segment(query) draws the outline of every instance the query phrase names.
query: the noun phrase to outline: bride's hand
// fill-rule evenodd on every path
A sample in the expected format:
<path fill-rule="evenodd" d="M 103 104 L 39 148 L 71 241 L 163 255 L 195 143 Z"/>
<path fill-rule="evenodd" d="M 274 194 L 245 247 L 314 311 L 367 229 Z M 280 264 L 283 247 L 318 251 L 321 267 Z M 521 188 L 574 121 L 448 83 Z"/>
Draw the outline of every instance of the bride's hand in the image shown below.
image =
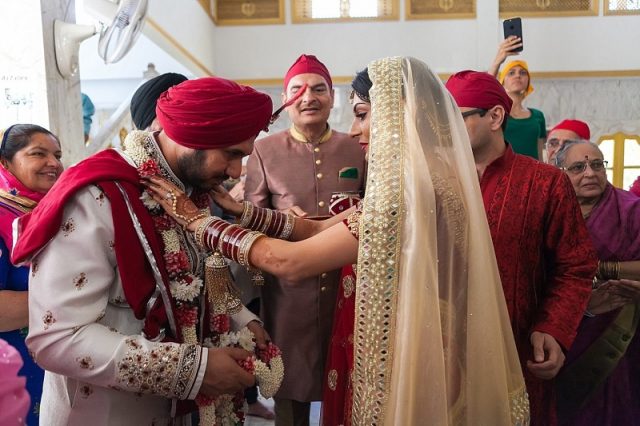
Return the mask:
<path fill-rule="evenodd" d="M 242 215 L 244 207 L 242 203 L 235 200 L 233 196 L 221 185 L 219 185 L 210 191 L 210 195 L 215 203 L 219 205 L 225 212 L 232 214 L 238 217 Z M 242 183 L 238 183 L 239 186 Z"/>
<path fill-rule="evenodd" d="M 152 176 L 142 180 L 153 199 L 160 204 L 167 214 L 173 218 L 176 222 L 182 226 L 187 226 L 188 229 L 193 232 L 206 215 L 201 212 L 189 197 L 179 188 L 172 183 L 165 179 L 157 176 Z"/>

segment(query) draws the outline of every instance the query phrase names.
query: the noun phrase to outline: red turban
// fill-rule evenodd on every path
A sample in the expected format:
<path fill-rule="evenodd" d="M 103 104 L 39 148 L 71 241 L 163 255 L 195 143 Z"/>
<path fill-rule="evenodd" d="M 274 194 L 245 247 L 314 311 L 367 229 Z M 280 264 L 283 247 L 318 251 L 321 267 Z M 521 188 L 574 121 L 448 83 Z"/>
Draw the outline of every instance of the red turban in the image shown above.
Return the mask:
<path fill-rule="evenodd" d="M 562 121 L 553 128 L 549 133 L 550 133 L 556 130 L 567 130 L 572 131 L 578 135 L 581 139 L 588 140 L 590 139 L 590 131 L 589 127 L 585 122 L 578 120 L 571 120 L 567 119 Z"/>
<path fill-rule="evenodd" d="M 308 55 L 302 54 L 295 62 L 288 71 L 284 79 L 284 90 L 286 91 L 290 80 L 297 75 L 308 73 L 317 74 L 323 77 L 326 81 L 330 89 L 332 88 L 332 80 L 328 70 L 325 65 L 321 62 L 313 55 Z"/>
<path fill-rule="evenodd" d="M 157 102 L 156 111 L 158 120 L 166 134 L 174 141 L 180 145 L 190 148 L 203 150 L 221 148 L 237 144 L 257 135 L 267 127 L 272 111 L 272 102 L 269 96 L 250 87 L 240 85 L 232 81 L 215 77 L 208 77 L 187 81 L 172 87 L 161 95 Z"/>
<path fill-rule="evenodd" d="M 497 105 L 501 105 L 509 115 L 513 101 L 509 97 L 502 85 L 491 75 L 485 72 L 481 72 L 466 70 L 457 73 L 451 76 L 446 83 L 446 87 L 452 95 L 459 107 L 464 107 L 479 108 L 488 110 Z"/>

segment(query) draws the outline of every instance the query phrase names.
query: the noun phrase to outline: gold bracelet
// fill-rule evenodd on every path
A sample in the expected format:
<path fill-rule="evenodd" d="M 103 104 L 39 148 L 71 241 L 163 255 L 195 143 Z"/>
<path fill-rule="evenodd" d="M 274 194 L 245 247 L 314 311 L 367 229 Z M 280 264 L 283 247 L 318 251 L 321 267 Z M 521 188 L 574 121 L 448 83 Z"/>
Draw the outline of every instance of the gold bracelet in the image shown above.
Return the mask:
<path fill-rule="evenodd" d="M 288 240 L 293 232 L 295 221 L 295 217 L 291 214 L 287 214 L 286 221 L 285 225 L 282 231 L 278 237 L 279 239 Z"/>
<path fill-rule="evenodd" d="M 204 238 L 204 234 L 206 230 L 214 221 L 218 219 L 216 216 L 211 216 L 206 219 L 199 225 L 194 233 L 194 237 L 197 244 L 204 248 L 205 246 Z"/>
<path fill-rule="evenodd" d="M 249 256 L 250 251 L 254 243 L 260 238 L 265 236 L 264 234 L 256 231 L 251 231 L 243 240 L 239 248 L 238 253 L 238 257 L 237 262 L 241 265 L 248 267 L 250 267 Z"/>
<path fill-rule="evenodd" d="M 243 212 L 240 218 L 240 220 L 239 225 L 244 228 L 247 228 L 251 219 L 253 214 L 254 208 L 253 204 L 248 201 L 244 201 L 243 204 Z"/>
<path fill-rule="evenodd" d="M 199 212 L 199 213 L 195 215 L 190 218 L 186 219 L 186 223 L 183 227 L 184 230 L 188 230 L 188 226 L 195 221 L 204 218 L 205 218 L 210 215 L 209 214 L 208 210 L 204 209 Z"/>

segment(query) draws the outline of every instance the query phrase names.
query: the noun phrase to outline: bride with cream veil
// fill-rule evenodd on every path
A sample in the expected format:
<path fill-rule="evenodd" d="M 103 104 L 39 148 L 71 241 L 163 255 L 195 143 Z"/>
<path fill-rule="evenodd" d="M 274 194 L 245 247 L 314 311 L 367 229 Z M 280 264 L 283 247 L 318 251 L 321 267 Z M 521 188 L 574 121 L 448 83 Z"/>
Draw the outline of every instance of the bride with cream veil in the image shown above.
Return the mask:
<path fill-rule="evenodd" d="M 529 424 L 528 400 L 512 334 L 469 141 L 461 114 L 436 74 L 418 59 L 393 57 L 374 61 L 367 68 L 371 80 L 369 161 L 366 194 L 360 206 L 321 223 L 296 218 L 290 241 L 253 236 L 250 244 L 238 243 L 250 265 L 275 275 L 294 277 L 309 276 L 357 262 L 352 372 L 337 372 L 351 377 L 352 393 L 351 416 L 344 422 L 356 425 L 492 425 Z M 165 196 L 179 190 L 155 177 L 149 185 L 154 197 L 173 217 L 184 217 Z M 207 219 L 187 220 L 189 230 L 196 231 Z M 208 248 L 228 248 L 213 237 L 206 239 Z M 225 224 L 209 223 L 218 230 Z"/>

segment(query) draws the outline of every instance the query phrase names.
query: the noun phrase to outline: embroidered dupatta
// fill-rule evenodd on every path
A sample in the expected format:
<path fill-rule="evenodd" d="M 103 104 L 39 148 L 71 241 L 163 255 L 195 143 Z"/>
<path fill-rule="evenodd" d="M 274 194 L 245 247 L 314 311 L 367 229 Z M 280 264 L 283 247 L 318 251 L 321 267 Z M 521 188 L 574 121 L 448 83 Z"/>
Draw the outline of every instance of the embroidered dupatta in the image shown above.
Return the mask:
<path fill-rule="evenodd" d="M 494 425 L 529 424 L 528 401 L 508 316 L 467 134 L 460 112 L 439 79 L 424 63 L 412 58 L 388 58 L 371 63 L 368 69 L 373 85 L 371 92 L 371 136 L 367 190 L 360 221 L 355 310 L 353 393 L 353 425 L 431 424 Z"/>

